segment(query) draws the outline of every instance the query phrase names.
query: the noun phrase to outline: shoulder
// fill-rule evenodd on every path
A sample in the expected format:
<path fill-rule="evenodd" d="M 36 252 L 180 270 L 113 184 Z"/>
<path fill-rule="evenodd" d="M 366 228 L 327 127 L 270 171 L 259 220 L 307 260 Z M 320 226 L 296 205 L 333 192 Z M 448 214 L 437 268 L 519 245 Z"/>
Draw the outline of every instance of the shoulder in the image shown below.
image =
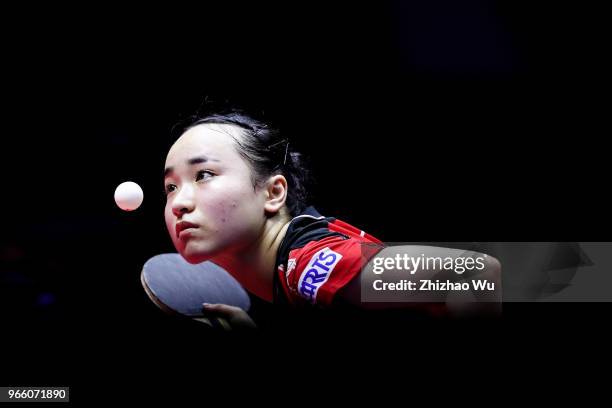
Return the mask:
<path fill-rule="evenodd" d="M 331 305 L 336 293 L 356 276 L 371 257 L 383 247 L 381 241 L 350 225 L 334 218 L 306 214 L 295 218 L 288 229 L 277 259 L 277 280 L 285 298 L 292 304 L 316 304 L 324 306 Z"/>

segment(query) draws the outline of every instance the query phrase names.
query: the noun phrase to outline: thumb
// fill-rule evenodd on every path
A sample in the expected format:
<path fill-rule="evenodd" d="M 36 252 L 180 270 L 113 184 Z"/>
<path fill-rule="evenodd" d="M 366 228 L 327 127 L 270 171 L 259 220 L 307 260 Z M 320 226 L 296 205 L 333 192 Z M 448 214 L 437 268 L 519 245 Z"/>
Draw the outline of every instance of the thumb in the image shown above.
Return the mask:
<path fill-rule="evenodd" d="M 225 319 L 233 326 L 237 328 L 256 328 L 256 325 L 250 317 L 247 312 L 239 307 L 222 304 L 203 304 L 203 309 L 205 313 L 209 313 L 214 315 L 221 319 Z"/>
<path fill-rule="evenodd" d="M 241 311 L 243 310 L 237 307 L 224 304 L 212 304 L 204 303 L 203 306 L 204 310 L 208 312 L 214 313 L 220 316 L 226 317 L 230 317 L 237 312 Z"/>

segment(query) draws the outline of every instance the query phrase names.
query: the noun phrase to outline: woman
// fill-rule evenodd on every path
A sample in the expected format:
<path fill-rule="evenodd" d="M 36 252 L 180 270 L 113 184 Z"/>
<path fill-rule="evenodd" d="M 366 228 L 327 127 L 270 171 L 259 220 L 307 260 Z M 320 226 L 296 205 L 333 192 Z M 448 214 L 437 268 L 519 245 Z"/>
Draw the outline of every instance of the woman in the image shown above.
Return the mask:
<path fill-rule="evenodd" d="M 176 249 L 189 262 L 194 264 L 209 260 L 223 267 L 251 293 L 266 301 L 300 306 L 313 305 L 328 307 L 340 301 L 360 306 L 358 278 L 364 263 L 384 246 L 382 242 L 372 236 L 337 219 L 322 216 L 312 207 L 307 207 L 305 180 L 307 173 L 300 155 L 278 131 L 242 113 L 234 112 L 227 114 L 215 114 L 198 119 L 188 126 L 167 153 L 164 176 L 164 187 L 167 198 L 165 209 L 165 221 Z M 205 305 L 208 312 L 224 316 L 233 324 L 251 324 L 250 317 L 240 309 L 225 305 Z"/>

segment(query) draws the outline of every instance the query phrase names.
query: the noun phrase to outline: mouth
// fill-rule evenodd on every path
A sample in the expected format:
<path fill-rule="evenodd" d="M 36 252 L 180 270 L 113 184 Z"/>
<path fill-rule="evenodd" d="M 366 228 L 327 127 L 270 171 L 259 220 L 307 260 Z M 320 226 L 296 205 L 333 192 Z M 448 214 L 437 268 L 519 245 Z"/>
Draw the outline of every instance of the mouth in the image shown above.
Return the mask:
<path fill-rule="evenodd" d="M 180 221 L 182 222 L 177 223 L 175 229 L 177 238 L 179 238 L 192 232 L 199 227 L 198 225 L 188 222 L 184 221 Z"/>

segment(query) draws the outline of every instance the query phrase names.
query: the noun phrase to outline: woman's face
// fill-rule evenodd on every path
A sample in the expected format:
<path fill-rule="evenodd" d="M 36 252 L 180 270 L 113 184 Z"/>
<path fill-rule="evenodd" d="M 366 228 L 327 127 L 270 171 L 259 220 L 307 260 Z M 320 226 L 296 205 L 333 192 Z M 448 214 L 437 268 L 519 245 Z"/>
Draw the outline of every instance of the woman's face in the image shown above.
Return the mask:
<path fill-rule="evenodd" d="M 254 189 L 251 177 L 251 169 L 236 149 L 236 145 L 232 137 L 241 138 L 241 128 L 232 125 L 202 124 L 189 129 L 178 139 L 168 152 L 165 165 L 164 187 L 167 195 L 167 200 L 164 213 L 167 228 L 178 252 L 190 263 L 200 263 L 222 253 L 231 254 L 239 251 L 256 240 L 263 231 L 265 219 L 265 189 Z M 181 222 L 192 223 L 194 227 L 181 230 Z"/>

